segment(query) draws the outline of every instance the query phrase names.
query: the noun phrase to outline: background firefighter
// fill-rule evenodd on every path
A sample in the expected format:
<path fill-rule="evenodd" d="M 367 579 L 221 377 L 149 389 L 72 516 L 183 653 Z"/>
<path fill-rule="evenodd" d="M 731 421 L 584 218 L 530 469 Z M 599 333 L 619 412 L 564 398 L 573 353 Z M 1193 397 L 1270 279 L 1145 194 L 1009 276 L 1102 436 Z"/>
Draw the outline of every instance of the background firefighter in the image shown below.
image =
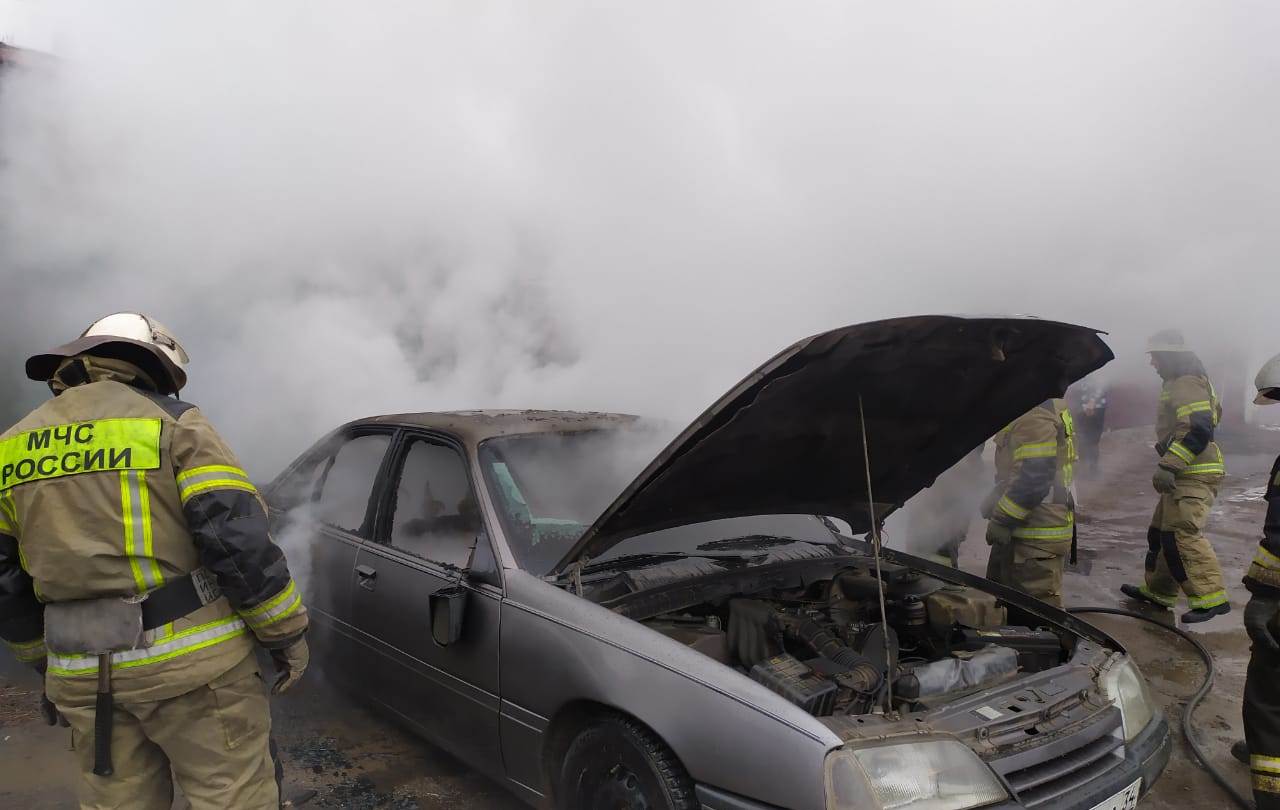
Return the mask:
<path fill-rule="evenodd" d="M 1072 547 L 1074 532 L 1074 501 L 1071 491 L 1075 456 L 1071 415 L 1062 400 L 1047 400 L 1017 419 L 995 436 L 996 485 L 982 506 L 982 514 L 989 519 L 986 538 L 991 548 L 986 577 L 1061 607 L 1063 564 Z"/>
<path fill-rule="evenodd" d="M 1230 611 L 1219 560 L 1203 532 L 1225 471 L 1223 456 L 1213 436 L 1221 417 L 1221 405 L 1201 361 L 1186 345 L 1180 332 L 1168 329 L 1153 336 L 1147 345 L 1152 364 L 1164 382 L 1158 403 L 1155 448 L 1159 459 L 1152 485 L 1160 496 L 1148 532 L 1148 552 L 1145 562 L 1145 582 L 1142 586 L 1122 585 L 1124 595 L 1170 609 L 1177 604 L 1179 589 L 1186 595 L 1191 609 L 1181 617 L 1184 622 L 1199 622 Z"/>
<path fill-rule="evenodd" d="M 1069 401 L 1076 428 L 1075 443 L 1080 460 L 1078 472 L 1091 476 L 1097 474 L 1099 463 L 1101 437 L 1105 430 L 1107 399 L 1106 389 L 1095 375 L 1090 375 L 1075 386 Z"/>
<path fill-rule="evenodd" d="M 277 666 L 277 692 L 299 679 L 307 663 L 306 613 L 281 551 L 269 538 L 264 505 L 236 458 L 198 409 L 173 397 L 185 382 L 185 353 L 164 326 L 144 316 L 124 312 L 97 321 L 77 340 L 27 361 L 28 377 L 48 382 L 55 396 L 0 436 L 0 635 L 21 659 L 45 671 L 47 696 L 70 723 L 82 773 L 82 807 L 170 808 L 175 779 L 194 810 L 229 807 L 274 810 L 280 803 L 275 766 L 269 750 L 270 715 L 252 639 L 270 649 Z M 66 650 L 67 638 L 82 638 L 85 651 L 118 630 L 93 619 L 136 604 L 142 594 L 137 646 L 110 654 L 109 734 L 94 738 L 100 657 Z M 110 739 L 110 774 L 94 745 Z M 63 618 L 82 608 L 83 624 L 72 626 Z"/>
<path fill-rule="evenodd" d="M 1280 669 L 1280 644 L 1277 640 L 1277 632 L 1280 628 L 1280 485 L 1280 456 L 1272 466 L 1265 495 L 1267 506 L 1262 539 L 1243 582 L 1252 595 L 1245 609 L 1244 624 L 1252 643 L 1244 693 L 1243 708 L 1246 747 L 1233 746 L 1233 753 L 1250 765 L 1254 797 L 1258 810 L 1280 810 L 1280 680 L 1276 677 Z M 1258 392 L 1257 404 L 1268 405 L 1280 401 L 1280 354 L 1263 365 L 1255 380 Z"/>

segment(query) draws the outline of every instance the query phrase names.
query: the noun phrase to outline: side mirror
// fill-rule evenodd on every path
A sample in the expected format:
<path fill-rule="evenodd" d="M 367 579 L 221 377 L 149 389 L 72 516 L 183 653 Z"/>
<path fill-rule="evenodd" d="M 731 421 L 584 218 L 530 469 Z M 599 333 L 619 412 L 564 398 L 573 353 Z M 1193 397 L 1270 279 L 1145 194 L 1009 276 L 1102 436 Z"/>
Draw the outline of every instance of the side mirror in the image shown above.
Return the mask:
<path fill-rule="evenodd" d="M 429 607 L 432 638 L 437 646 L 446 647 L 457 642 L 461 637 L 469 589 L 459 584 L 441 588 L 429 596 Z"/>
<path fill-rule="evenodd" d="M 467 561 L 465 567 L 457 569 L 458 577 L 452 585 L 448 585 L 430 595 L 426 601 L 431 622 L 431 640 L 438 646 L 446 647 L 457 642 L 462 636 L 462 623 L 467 611 L 467 589 L 462 584 L 476 559 L 476 546 L 481 542 L 478 534 L 471 541 L 471 546 L 467 550 Z"/>
<path fill-rule="evenodd" d="M 468 596 L 468 590 L 462 583 L 474 561 L 475 550 L 480 538 L 476 537 L 469 548 L 466 567 L 458 571 L 458 578 L 454 584 L 441 588 L 429 596 L 429 615 L 433 641 L 437 646 L 446 647 L 457 642 L 461 638 Z"/>

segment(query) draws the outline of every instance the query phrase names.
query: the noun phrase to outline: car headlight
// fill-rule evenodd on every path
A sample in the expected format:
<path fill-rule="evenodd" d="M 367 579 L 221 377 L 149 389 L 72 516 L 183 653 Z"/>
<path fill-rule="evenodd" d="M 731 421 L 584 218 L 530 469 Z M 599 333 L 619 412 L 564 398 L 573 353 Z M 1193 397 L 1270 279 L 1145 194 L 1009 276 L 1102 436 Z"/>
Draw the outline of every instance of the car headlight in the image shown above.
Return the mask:
<path fill-rule="evenodd" d="M 968 810 L 1008 799 L 1008 793 L 994 773 L 970 748 L 956 740 L 930 740 L 865 748 L 840 748 L 828 755 L 826 766 L 827 810 Z"/>
<path fill-rule="evenodd" d="M 1120 709 L 1126 742 L 1132 741 L 1151 722 L 1155 712 L 1155 705 L 1148 690 L 1147 683 L 1135 662 L 1127 656 L 1118 656 L 1099 678 L 1099 684 L 1104 694 Z"/>

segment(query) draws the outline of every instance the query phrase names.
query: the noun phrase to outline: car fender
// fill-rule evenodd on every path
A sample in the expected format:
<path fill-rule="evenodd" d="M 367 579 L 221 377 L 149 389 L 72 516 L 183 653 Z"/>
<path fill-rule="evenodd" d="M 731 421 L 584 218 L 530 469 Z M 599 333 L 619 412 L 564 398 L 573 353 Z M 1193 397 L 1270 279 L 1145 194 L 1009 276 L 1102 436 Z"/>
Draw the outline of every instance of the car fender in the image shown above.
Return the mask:
<path fill-rule="evenodd" d="M 816 718 L 738 672 L 651 629 L 524 572 L 509 570 L 501 623 L 500 677 L 502 745 L 508 776 L 520 785 L 543 793 L 542 750 L 551 723 L 563 710 L 589 702 L 621 711 L 644 723 L 670 746 L 695 781 L 779 807 L 820 810 L 824 807 L 823 768 L 826 753 L 840 744 L 839 738 Z"/>

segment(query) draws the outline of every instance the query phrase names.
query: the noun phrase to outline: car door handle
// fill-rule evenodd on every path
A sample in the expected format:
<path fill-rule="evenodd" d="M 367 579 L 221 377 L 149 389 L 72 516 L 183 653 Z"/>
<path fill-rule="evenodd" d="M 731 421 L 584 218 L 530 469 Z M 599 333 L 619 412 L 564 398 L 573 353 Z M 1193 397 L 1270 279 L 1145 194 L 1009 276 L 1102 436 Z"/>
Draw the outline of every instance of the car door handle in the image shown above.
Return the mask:
<path fill-rule="evenodd" d="M 370 566 L 364 565 L 359 565 L 354 569 L 358 579 L 358 585 L 366 590 L 373 591 L 376 584 L 376 570 Z"/>

